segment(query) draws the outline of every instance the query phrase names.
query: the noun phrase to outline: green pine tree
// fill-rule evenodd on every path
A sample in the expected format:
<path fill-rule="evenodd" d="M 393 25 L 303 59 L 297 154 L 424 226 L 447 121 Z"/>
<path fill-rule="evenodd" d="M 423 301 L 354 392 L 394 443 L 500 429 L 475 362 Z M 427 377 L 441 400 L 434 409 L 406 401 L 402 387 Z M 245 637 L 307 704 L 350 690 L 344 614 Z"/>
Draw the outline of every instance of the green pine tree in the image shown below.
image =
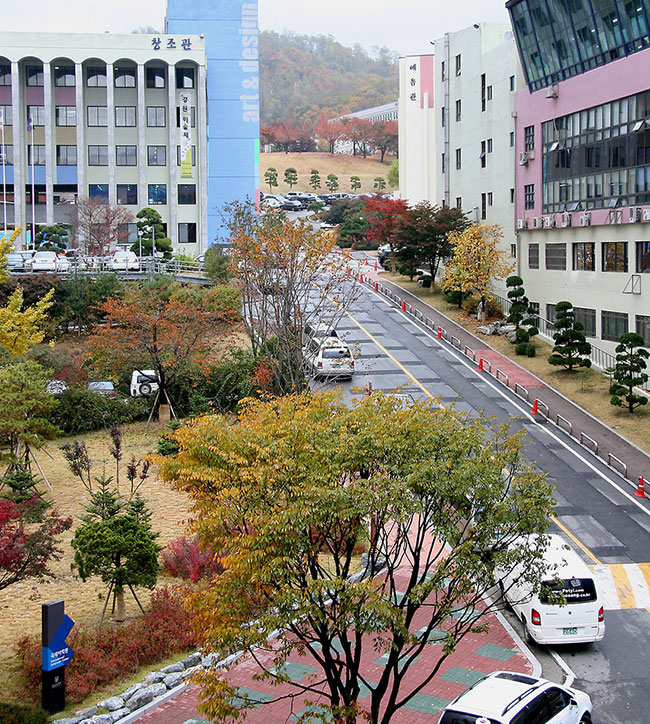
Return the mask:
<path fill-rule="evenodd" d="M 644 347 L 646 343 L 640 334 L 633 332 L 627 332 L 622 335 L 616 348 L 616 363 L 612 371 L 612 383 L 609 390 L 611 404 L 615 406 L 626 406 L 631 414 L 636 408 L 647 404 L 647 397 L 635 393 L 635 388 L 639 388 L 648 381 L 649 376 L 645 371 L 650 354 Z"/>
<path fill-rule="evenodd" d="M 311 188 L 315 191 L 321 188 L 321 178 L 318 169 L 312 169 L 309 184 Z"/>
<path fill-rule="evenodd" d="M 284 175 L 284 182 L 290 186 L 291 190 L 295 184 L 296 185 L 298 181 L 298 174 L 295 168 L 291 167 L 285 170 Z"/>
<path fill-rule="evenodd" d="M 556 304 L 556 319 L 554 325 L 558 331 L 553 335 L 555 345 L 548 361 L 551 365 L 562 366 L 571 371 L 575 368 L 592 366 L 589 357 L 591 350 L 591 344 L 586 341 L 583 324 L 575 321 L 573 306 L 569 301 L 561 301 Z"/>

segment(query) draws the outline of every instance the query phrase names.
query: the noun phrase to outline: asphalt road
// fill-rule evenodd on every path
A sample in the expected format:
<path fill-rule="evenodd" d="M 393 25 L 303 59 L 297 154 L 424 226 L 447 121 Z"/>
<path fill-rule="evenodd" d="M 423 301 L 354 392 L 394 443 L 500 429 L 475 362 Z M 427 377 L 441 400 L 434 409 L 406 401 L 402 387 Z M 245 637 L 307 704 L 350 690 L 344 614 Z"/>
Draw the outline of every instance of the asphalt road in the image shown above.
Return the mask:
<path fill-rule="evenodd" d="M 469 360 L 381 296 L 363 287 L 357 301 L 336 327 L 350 345 L 357 361 L 355 376 L 351 381 L 318 383 L 326 387 L 340 386 L 348 399 L 360 395 L 370 382 L 375 390 L 393 391 L 397 389 L 416 398 L 430 395 L 471 414 L 479 414 L 511 422 L 514 429 L 525 428 L 528 434 L 526 453 L 556 487 L 556 529 L 585 560 L 606 573 L 612 564 L 650 563 L 650 501 L 635 499 L 623 482 L 568 437 L 549 424 L 541 424 L 530 417 L 528 405 L 494 380 L 478 372 Z M 610 611 L 606 610 L 606 634 L 603 642 L 584 646 L 556 647 L 556 651 L 575 676 L 575 685 L 591 694 L 594 704 L 594 724 L 617 722 L 628 724 L 647 724 L 650 684 L 650 609 L 634 607 L 634 596 L 623 590 L 618 603 L 614 592 Z M 542 662 L 550 662 L 548 649 L 533 647 Z M 558 680 L 559 671 L 555 665 L 545 667 L 545 673 Z M 514 625 L 521 633 L 521 627 L 515 619 Z"/>

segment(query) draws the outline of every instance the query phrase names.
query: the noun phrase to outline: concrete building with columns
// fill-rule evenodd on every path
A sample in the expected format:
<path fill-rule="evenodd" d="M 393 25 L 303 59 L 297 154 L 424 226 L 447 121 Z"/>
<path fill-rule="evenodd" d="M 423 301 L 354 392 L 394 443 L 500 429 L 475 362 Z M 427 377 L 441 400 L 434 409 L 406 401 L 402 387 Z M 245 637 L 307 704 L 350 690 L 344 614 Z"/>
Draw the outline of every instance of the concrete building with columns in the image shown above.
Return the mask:
<path fill-rule="evenodd" d="M 76 223 L 76 202 L 80 199 L 96 199 L 137 212 L 146 206 L 158 210 L 176 253 L 198 255 L 214 243 L 223 243 L 223 211 L 228 202 L 259 199 L 258 4 L 239 1 L 168 0 L 162 33 L 102 34 L 0 33 L 0 223 L 6 228 L 24 227 L 18 246 L 26 247 L 41 224 Z M 136 224 L 128 225 L 129 241 L 137 241 Z"/>

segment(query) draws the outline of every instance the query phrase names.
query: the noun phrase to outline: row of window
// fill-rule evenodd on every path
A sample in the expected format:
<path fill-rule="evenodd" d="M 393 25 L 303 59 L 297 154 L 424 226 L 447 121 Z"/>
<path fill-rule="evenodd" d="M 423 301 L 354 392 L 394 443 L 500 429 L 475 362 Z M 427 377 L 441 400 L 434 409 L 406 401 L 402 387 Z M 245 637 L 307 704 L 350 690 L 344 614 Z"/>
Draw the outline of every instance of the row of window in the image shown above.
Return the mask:
<path fill-rule="evenodd" d="M 116 184 L 116 199 L 118 205 L 138 205 L 138 184 Z M 148 184 L 148 205 L 162 205 L 167 204 L 167 184 Z M 196 205 L 196 184 L 177 184 L 178 205 Z M 108 184 L 89 184 L 89 198 L 108 202 Z"/>
<path fill-rule="evenodd" d="M 182 222 L 178 224 L 178 239 L 179 243 L 195 243 L 197 239 L 197 226 L 196 222 Z M 136 223 L 128 223 L 120 226 L 120 229 L 127 241 L 132 244 L 138 242 L 138 228 Z M 167 235 L 167 224 L 162 222 L 162 230 L 165 236 Z M 106 200 L 108 199 L 107 190 L 106 188 Z"/>
<path fill-rule="evenodd" d="M 601 242 L 601 259 L 600 267 L 603 272 L 628 272 L 628 242 Z M 571 245 L 572 261 L 572 270 L 577 271 L 596 271 L 596 242 L 578 242 Z M 544 248 L 545 256 L 545 269 L 566 271 L 567 265 L 567 243 L 546 243 Z M 636 242 L 636 273 L 650 273 L 650 242 L 646 241 Z M 529 269 L 540 269 L 540 245 L 532 242 L 528 247 L 528 263 Z"/>
<path fill-rule="evenodd" d="M 601 312 L 600 339 L 607 341 L 618 342 L 621 336 L 629 331 L 629 318 L 627 313 L 603 310 Z M 594 338 L 598 337 L 596 328 L 597 314 L 596 309 L 573 307 L 575 321 L 583 325 L 585 336 Z M 645 346 L 650 347 L 650 316 L 642 315 L 635 315 L 635 331 L 643 337 Z M 556 318 L 555 305 L 546 304 L 546 316 L 549 321 L 554 322 Z"/>
<path fill-rule="evenodd" d="M 113 71 L 115 88 L 136 88 L 136 66 L 114 66 Z M 167 67 L 146 67 L 145 72 L 146 88 L 165 88 L 167 84 Z M 54 86 L 67 87 L 75 87 L 75 66 L 54 66 Z M 107 87 L 107 74 L 106 67 L 86 67 L 86 87 Z M 195 87 L 195 68 L 175 67 L 176 88 L 189 89 Z M 27 86 L 44 86 L 44 73 L 42 64 L 37 66 L 25 66 L 25 77 Z M 0 68 L 0 86 L 11 86 L 11 66 L 3 64 Z"/>
<path fill-rule="evenodd" d="M 136 106 L 114 106 L 115 127 L 137 127 L 137 111 Z M 77 125 L 76 106 L 55 106 L 55 124 L 59 127 L 73 127 Z M 108 106 L 87 106 L 87 127 L 108 127 Z M 166 106 L 146 106 L 146 126 L 151 127 L 166 127 Z M 46 122 L 45 105 L 27 105 L 27 118 L 31 118 L 32 126 L 45 126 Z M 3 112 L 3 121 L 5 126 L 13 125 L 12 105 L 0 106 Z M 196 126 L 196 109 L 193 105 L 190 109 L 190 120 L 192 129 Z M 176 126 L 181 127 L 180 107 L 176 106 Z"/>
<path fill-rule="evenodd" d="M 56 164 L 60 166 L 76 166 L 78 162 L 77 145 L 56 145 Z M 137 147 L 133 145 L 116 145 L 116 166 L 137 166 Z M 88 166 L 108 166 L 108 145 L 88 145 Z M 147 149 L 147 166 L 167 166 L 167 146 L 149 145 Z M 28 165 L 41 166 L 46 165 L 46 146 L 39 144 L 31 144 L 27 147 L 28 153 Z M 4 145 L 4 165 L 11 166 L 14 162 L 13 145 Z M 181 146 L 176 147 L 177 166 L 181 166 Z M 192 145 L 192 166 L 196 166 L 196 146 Z"/>

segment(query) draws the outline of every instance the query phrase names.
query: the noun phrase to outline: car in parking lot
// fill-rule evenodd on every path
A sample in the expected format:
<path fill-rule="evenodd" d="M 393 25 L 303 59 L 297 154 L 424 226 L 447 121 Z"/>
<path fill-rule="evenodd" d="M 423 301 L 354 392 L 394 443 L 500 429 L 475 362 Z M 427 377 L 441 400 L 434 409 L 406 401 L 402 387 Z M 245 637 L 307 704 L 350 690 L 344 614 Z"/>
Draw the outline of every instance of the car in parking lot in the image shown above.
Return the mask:
<path fill-rule="evenodd" d="M 12 251 L 7 256 L 7 269 L 10 271 L 24 271 L 26 268 L 26 264 L 27 260 L 31 260 L 33 256 L 34 251 Z"/>
<path fill-rule="evenodd" d="M 444 710 L 438 724 L 592 724 L 592 702 L 587 694 L 577 689 L 556 684 L 550 681 L 516 672 L 496 671 L 482 678 L 451 702 Z"/>
<path fill-rule="evenodd" d="M 280 209 L 287 211 L 297 211 L 302 210 L 302 203 L 298 200 L 287 198 L 283 198 L 280 202 Z"/>
<path fill-rule="evenodd" d="M 57 270 L 57 256 L 55 252 L 49 251 L 40 251 L 35 253 L 31 259 L 27 259 L 25 263 L 25 268 L 33 272 L 49 271 L 54 272 Z"/>
<path fill-rule="evenodd" d="M 96 380 L 89 380 L 87 384 L 87 388 L 89 392 L 93 392 L 99 394 L 113 398 L 116 397 L 116 392 L 114 383 L 110 380 L 94 379 Z"/>
<path fill-rule="evenodd" d="M 111 269 L 114 271 L 140 271 L 140 262 L 134 251 L 118 251 L 113 256 L 111 262 Z"/>

